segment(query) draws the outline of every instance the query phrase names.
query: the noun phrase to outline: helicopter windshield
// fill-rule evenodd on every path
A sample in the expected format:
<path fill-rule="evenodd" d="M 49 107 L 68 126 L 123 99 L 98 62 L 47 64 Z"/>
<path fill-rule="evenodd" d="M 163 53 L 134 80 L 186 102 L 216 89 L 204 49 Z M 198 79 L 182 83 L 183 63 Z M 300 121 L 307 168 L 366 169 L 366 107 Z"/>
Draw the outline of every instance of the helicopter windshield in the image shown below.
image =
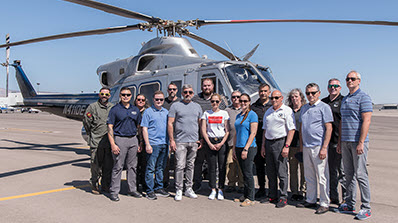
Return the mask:
<path fill-rule="evenodd" d="M 247 93 L 247 94 L 251 95 L 257 92 L 258 92 L 258 86 L 262 83 L 266 83 L 270 84 L 272 88 L 275 88 L 276 86 L 266 79 L 260 74 L 251 66 L 249 65 L 237 64 L 233 64 L 229 65 L 227 64 L 225 68 L 228 78 L 232 86 L 233 90 L 238 90 L 241 92 Z"/>
<path fill-rule="evenodd" d="M 265 68 L 260 66 L 257 66 L 257 68 L 262 74 L 266 79 L 268 83 L 272 86 L 272 88 L 280 90 L 280 88 L 274 79 L 272 74 L 269 68 Z"/>

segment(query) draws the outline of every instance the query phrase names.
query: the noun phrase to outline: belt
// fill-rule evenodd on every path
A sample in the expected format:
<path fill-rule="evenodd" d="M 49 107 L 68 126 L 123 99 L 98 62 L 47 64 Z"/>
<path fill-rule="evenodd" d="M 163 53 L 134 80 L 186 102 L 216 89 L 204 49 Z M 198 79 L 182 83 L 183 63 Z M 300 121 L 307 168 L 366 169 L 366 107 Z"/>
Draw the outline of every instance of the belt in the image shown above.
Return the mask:
<path fill-rule="evenodd" d="M 209 137 L 209 139 L 211 139 L 215 141 L 218 141 L 223 139 L 224 138 L 216 137 Z"/>
<path fill-rule="evenodd" d="M 266 140 L 274 142 L 277 141 L 281 140 L 285 140 L 286 137 L 280 137 L 282 138 L 272 139 L 266 139 Z"/>

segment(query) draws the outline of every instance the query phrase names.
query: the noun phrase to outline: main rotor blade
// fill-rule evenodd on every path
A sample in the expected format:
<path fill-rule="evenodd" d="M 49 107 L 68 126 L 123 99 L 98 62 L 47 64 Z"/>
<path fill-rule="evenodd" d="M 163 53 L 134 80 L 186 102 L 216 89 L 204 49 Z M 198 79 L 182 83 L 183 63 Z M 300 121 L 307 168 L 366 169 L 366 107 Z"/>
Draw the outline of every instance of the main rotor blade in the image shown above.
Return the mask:
<path fill-rule="evenodd" d="M 104 34 L 114 33 L 140 29 L 140 27 L 143 25 L 139 24 L 135 24 L 137 25 L 132 25 L 113 27 L 106 28 L 100 29 L 83 31 L 68 33 L 42 37 L 31 39 L 15 42 L 14 42 L 7 44 L 0 45 L 0 49 L 8 46 L 13 46 L 22 45 L 39 42 L 47 41 L 52 40 L 69 38 L 83 36 L 95 35 Z"/>
<path fill-rule="evenodd" d="M 82 5 L 100 10 L 113 14 L 129 18 L 137 19 L 149 22 L 157 22 L 161 19 L 150 16 L 136 12 L 114 6 L 103 3 L 90 0 L 63 0 L 66 1 L 71 2 L 77 4 Z"/>
<path fill-rule="evenodd" d="M 225 24 L 246 23 L 268 23 L 285 22 L 283 23 L 289 22 L 310 23 L 330 23 L 351 24 L 373 25 L 392 26 L 398 26 L 398 22 L 384 21 L 373 21 L 351 20 L 324 20 L 304 19 L 259 19 L 255 20 L 196 20 L 196 23 L 197 27 L 203 26 L 206 25 Z"/>
<path fill-rule="evenodd" d="M 240 60 L 240 59 L 227 50 L 216 44 L 188 31 L 187 29 L 183 29 L 181 33 L 183 35 L 187 36 L 200 42 L 212 48 L 217 51 L 231 60 Z"/>

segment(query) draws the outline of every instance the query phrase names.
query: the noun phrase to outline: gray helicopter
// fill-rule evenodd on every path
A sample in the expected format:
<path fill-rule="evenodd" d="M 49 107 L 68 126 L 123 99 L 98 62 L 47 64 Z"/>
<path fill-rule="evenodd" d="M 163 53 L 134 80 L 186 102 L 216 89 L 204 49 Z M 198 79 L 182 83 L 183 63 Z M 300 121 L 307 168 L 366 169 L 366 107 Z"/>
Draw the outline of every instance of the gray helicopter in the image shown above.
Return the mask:
<path fill-rule="evenodd" d="M 165 20 L 106 4 L 90 0 L 64 0 L 74 3 L 103 11 L 120 16 L 144 21 L 138 24 L 60 34 L 3 44 L 0 48 L 7 48 L 8 53 L 10 47 L 45 41 L 83 36 L 107 34 L 136 30 L 151 31 L 156 28 L 157 37 L 145 43 L 137 55 L 102 65 L 97 70 L 101 85 L 110 88 L 112 96 L 111 101 L 117 103 L 119 91 L 123 87 L 129 87 L 132 91 L 134 97 L 138 94 L 144 94 L 147 98 L 151 98 L 153 91 L 160 90 L 166 93 L 168 84 L 172 82 L 176 84 L 180 92 L 183 84 L 192 84 L 196 93 L 201 89 L 201 80 L 205 78 L 212 78 L 215 84 L 215 91 L 227 97 L 235 90 L 250 94 L 254 101 L 258 97 L 257 88 L 261 83 L 268 83 L 272 89 L 280 89 L 273 76 L 269 67 L 256 64 L 248 61 L 254 53 L 258 46 L 243 57 L 239 58 L 229 51 L 189 31 L 189 27 L 199 28 L 205 25 L 213 25 L 245 23 L 305 22 L 314 23 L 331 23 L 377 25 L 398 26 L 398 22 L 382 21 L 370 21 L 348 20 L 281 19 L 235 20 L 199 20 L 177 21 Z M 13 66 L 16 70 L 16 78 L 24 99 L 24 105 L 30 107 L 37 107 L 43 110 L 71 119 L 81 120 L 88 105 L 98 99 L 98 94 L 37 94 L 22 68 L 20 60 L 9 65 L 8 57 L 4 66 Z M 199 55 L 185 36 L 207 45 L 228 58 L 224 61 L 215 61 Z"/>

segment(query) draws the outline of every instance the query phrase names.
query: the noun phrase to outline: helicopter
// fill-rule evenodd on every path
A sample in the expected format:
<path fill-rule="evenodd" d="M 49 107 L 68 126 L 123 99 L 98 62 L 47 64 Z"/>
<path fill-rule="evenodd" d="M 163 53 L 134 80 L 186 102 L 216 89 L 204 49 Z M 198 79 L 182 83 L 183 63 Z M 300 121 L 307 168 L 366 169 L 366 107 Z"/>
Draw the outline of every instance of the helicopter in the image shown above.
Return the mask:
<path fill-rule="evenodd" d="M 162 19 L 99 2 L 88 0 L 64 0 L 66 1 L 85 6 L 127 18 L 141 20 L 138 24 L 68 33 L 37 38 L 3 44 L 0 48 L 7 48 L 39 42 L 83 36 L 108 34 L 136 30 L 149 31 L 156 30 L 157 37 L 145 43 L 137 55 L 102 65 L 96 70 L 101 85 L 110 88 L 112 96 L 110 102 L 118 103 L 118 93 L 122 87 L 129 87 L 132 91 L 134 97 L 138 94 L 143 94 L 149 99 L 154 91 L 160 90 L 166 93 L 167 85 L 171 82 L 176 84 L 180 92 L 183 84 L 192 84 L 195 92 L 199 92 L 202 78 L 212 78 L 215 84 L 215 91 L 227 97 L 235 90 L 247 93 L 253 97 L 253 102 L 258 97 L 257 88 L 260 83 L 268 83 L 272 89 L 280 89 L 269 67 L 253 63 L 248 60 L 254 53 L 257 47 L 241 58 L 231 52 L 216 44 L 191 32 L 190 27 L 198 29 L 203 26 L 212 25 L 219 25 L 257 23 L 279 23 L 286 22 L 309 23 L 332 23 L 370 25 L 397 26 L 398 22 L 382 21 L 340 20 L 289 19 L 225 20 L 179 20 L 175 21 Z M 34 107 L 68 118 L 78 120 L 82 119 L 87 106 L 98 99 L 97 94 L 37 94 L 22 68 L 20 60 L 9 65 L 8 58 L 5 66 L 13 66 L 16 70 L 16 78 L 24 99 L 25 106 Z M 186 37 L 193 39 L 208 46 L 225 56 L 228 60 L 218 61 L 199 56 Z"/>

